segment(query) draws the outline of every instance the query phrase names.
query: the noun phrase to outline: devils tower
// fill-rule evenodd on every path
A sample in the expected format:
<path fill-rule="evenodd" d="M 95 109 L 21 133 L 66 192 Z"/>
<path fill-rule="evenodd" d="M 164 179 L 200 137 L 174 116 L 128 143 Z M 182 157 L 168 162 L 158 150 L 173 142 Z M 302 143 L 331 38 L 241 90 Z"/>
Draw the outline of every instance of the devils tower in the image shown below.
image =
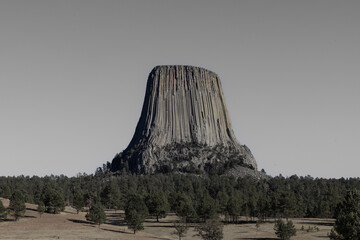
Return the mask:
<path fill-rule="evenodd" d="M 249 148 L 239 143 L 234 134 L 225 102 L 220 80 L 217 74 L 203 68 L 188 66 L 157 66 L 151 72 L 148 78 L 144 102 L 140 118 L 133 137 L 127 148 L 122 152 L 116 155 L 111 164 L 111 171 L 118 171 L 125 169 L 134 173 L 146 174 L 150 173 L 176 171 L 183 172 L 207 172 L 216 170 L 222 173 L 226 170 L 235 166 L 240 166 L 257 170 L 257 164 Z"/>

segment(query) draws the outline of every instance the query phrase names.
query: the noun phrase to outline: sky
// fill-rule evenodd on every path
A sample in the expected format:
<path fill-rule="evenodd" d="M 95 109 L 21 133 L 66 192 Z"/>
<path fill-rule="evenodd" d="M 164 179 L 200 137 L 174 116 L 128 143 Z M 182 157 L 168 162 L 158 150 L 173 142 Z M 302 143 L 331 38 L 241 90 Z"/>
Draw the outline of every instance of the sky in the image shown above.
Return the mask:
<path fill-rule="evenodd" d="M 257 161 L 258 167 L 273 176 L 308 175 L 327 178 L 360 177 L 359 147 L 360 143 L 360 30 L 360 0 L 261 0 L 214 1 L 208 0 L 151 0 L 135 1 L 97 0 L 0 0 L 0 176 L 34 175 L 43 176 L 51 174 L 73 176 L 80 172 L 90 174 L 125 148 L 131 139 L 141 112 L 148 73 L 156 65 L 192 65 L 206 68 L 217 73 L 221 79 L 226 102 L 235 134 L 240 142 L 250 148 Z"/>

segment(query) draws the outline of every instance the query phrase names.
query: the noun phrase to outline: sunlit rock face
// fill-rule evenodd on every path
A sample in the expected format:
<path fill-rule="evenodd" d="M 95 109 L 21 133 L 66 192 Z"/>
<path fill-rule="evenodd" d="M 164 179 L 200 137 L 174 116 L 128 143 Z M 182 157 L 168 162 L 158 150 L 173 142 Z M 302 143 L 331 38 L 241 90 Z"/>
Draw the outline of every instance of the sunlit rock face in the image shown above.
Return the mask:
<path fill-rule="evenodd" d="M 149 75 L 142 112 L 133 137 L 127 148 L 113 159 L 111 170 L 118 171 L 124 169 L 137 173 L 150 173 L 174 171 L 187 172 L 207 172 L 212 169 L 224 167 L 228 168 L 232 165 L 240 165 L 257 170 L 257 164 L 250 150 L 244 145 L 240 145 L 233 132 L 222 89 L 220 80 L 217 74 L 203 68 L 188 66 L 156 66 Z"/>

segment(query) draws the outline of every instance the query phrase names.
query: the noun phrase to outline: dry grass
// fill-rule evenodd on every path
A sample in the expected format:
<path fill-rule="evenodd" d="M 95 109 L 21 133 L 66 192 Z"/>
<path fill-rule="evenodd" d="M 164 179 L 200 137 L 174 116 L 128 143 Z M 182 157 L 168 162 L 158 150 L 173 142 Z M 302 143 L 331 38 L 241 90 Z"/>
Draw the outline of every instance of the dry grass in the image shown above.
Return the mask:
<path fill-rule="evenodd" d="M 177 236 L 172 234 L 174 230 L 172 226 L 177 217 L 171 214 L 166 218 L 157 223 L 155 219 L 148 219 L 145 223 L 145 230 L 138 232 L 134 235 L 127 227 L 123 221 L 123 212 L 107 211 L 107 222 L 99 227 L 85 220 L 85 213 L 76 214 L 75 209 L 67 208 L 63 213 L 56 215 L 44 213 L 41 218 L 36 210 L 37 205 L 27 204 L 27 209 L 25 217 L 16 222 L 9 216 L 7 221 L 0 222 L 0 239 L 178 239 Z M 260 225 L 257 230 L 255 223 L 229 224 L 224 226 L 224 239 L 257 240 L 276 239 L 273 228 L 274 222 L 270 221 Z M 297 236 L 291 239 L 298 240 L 326 239 L 333 223 L 332 219 L 292 219 L 297 229 Z M 312 232 L 300 231 L 302 225 L 306 229 L 313 226 L 319 227 L 320 231 Z M 196 233 L 191 227 L 184 239 L 198 239 L 200 238 L 192 236 Z M 8 200 L 2 199 L 5 206 L 8 206 Z"/>

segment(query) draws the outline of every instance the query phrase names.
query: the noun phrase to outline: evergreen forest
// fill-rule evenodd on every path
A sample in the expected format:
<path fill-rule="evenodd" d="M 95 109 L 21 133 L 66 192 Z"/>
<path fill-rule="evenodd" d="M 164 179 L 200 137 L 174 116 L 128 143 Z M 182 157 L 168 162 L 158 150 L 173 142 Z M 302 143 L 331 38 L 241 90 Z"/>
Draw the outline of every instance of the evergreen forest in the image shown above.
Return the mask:
<path fill-rule="evenodd" d="M 295 175 L 288 177 L 279 176 L 266 178 L 258 180 L 250 177 L 238 178 L 213 175 L 205 176 L 186 174 L 162 174 L 150 175 L 114 174 L 99 167 L 95 174 L 79 174 L 75 177 L 68 177 L 63 175 L 39 177 L 35 176 L 0 177 L 0 197 L 10 198 L 14 192 L 21 192 L 26 202 L 38 204 L 45 207 L 47 212 L 57 213 L 63 209 L 65 205 L 72 206 L 79 211 L 84 207 L 90 208 L 98 204 L 108 209 L 125 210 L 129 201 L 137 201 L 137 206 L 145 205 L 143 217 L 152 216 L 158 220 L 166 215 L 169 211 L 175 213 L 182 218 L 192 222 L 203 222 L 221 213 L 227 222 L 238 222 L 238 216 L 246 216 L 249 221 L 259 218 L 265 220 L 269 218 L 309 217 L 314 218 L 331 218 L 336 216 L 336 206 L 343 201 L 348 191 L 360 189 L 360 178 L 321 179 L 309 176 L 299 177 Z"/>

